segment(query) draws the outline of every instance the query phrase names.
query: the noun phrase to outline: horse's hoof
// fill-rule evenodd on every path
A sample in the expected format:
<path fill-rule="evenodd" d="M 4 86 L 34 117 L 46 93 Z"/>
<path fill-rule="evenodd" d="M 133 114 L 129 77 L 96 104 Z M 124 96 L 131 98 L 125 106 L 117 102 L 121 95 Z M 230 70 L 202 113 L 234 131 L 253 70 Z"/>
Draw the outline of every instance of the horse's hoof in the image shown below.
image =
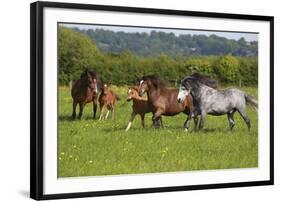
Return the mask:
<path fill-rule="evenodd" d="M 188 132 L 188 129 L 186 128 L 183 130 L 186 132 Z"/>

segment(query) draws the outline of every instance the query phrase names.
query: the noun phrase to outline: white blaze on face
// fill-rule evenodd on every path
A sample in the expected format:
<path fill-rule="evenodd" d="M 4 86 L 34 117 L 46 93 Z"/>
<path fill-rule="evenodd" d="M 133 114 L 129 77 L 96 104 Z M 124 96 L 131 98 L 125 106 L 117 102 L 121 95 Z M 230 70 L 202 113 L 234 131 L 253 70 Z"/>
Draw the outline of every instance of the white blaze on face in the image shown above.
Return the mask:
<path fill-rule="evenodd" d="M 98 93 L 97 83 L 96 79 L 94 79 L 95 85 L 95 87 L 94 92 L 97 93 Z"/>
<path fill-rule="evenodd" d="M 129 89 L 128 92 L 129 95 L 131 93 L 131 89 Z"/>
<path fill-rule="evenodd" d="M 140 82 L 139 89 L 144 81 L 142 79 Z M 140 94 L 140 95 L 143 94 L 143 89 L 141 93 Z"/>
<path fill-rule="evenodd" d="M 179 92 L 177 98 L 177 99 L 179 102 L 183 102 L 185 100 L 186 96 L 188 96 L 190 92 L 191 91 L 186 90 L 186 89 L 181 83 L 179 87 Z"/>

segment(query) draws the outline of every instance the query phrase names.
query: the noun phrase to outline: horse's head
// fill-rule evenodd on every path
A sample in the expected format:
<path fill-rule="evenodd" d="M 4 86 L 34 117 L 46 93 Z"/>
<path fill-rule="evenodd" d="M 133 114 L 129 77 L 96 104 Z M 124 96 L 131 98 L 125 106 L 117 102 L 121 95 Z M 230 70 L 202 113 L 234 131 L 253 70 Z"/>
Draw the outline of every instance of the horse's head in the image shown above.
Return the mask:
<path fill-rule="evenodd" d="M 97 80 L 96 78 L 92 76 L 88 71 L 87 74 L 84 76 L 86 77 L 84 77 L 88 87 L 89 88 L 95 92 L 96 93 L 98 93 Z"/>
<path fill-rule="evenodd" d="M 128 93 L 127 101 L 129 101 L 135 98 L 138 98 L 138 87 L 134 86 L 130 87 L 129 86 Z"/>
<path fill-rule="evenodd" d="M 89 88 L 96 93 L 98 93 L 98 83 L 96 77 L 91 74 L 90 72 L 86 71 L 87 72 L 83 72 L 80 76 L 80 79 L 85 87 Z"/>
<path fill-rule="evenodd" d="M 141 96 L 146 92 L 152 89 L 156 90 L 165 87 L 165 83 L 159 79 L 158 78 L 157 76 L 153 75 L 146 75 L 148 76 L 143 76 L 140 82 L 140 84 L 138 90 L 139 95 Z"/>
<path fill-rule="evenodd" d="M 182 103 L 185 99 L 190 93 L 191 91 L 191 87 L 188 81 L 188 79 L 183 79 L 180 84 L 179 88 L 179 92 L 177 97 L 177 101 L 180 103 Z"/>
<path fill-rule="evenodd" d="M 93 92 L 98 93 L 98 83 L 96 75 L 93 71 L 89 71 L 87 68 L 85 71 L 81 73 L 80 78 L 81 81 L 83 82 L 85 87 L 90 88 Z"/>
<path fill-rule="evenodd" d="M 148 80 L 141 80 L 138 88 L 138 92 L 139 96 L 141 96 L 146 92 L 149 90 L 150 81 Z"/>
<path fill-rule="evenodd" d="M 104 92 L 102 93 L 106 95 L 106 93 L 107 95 L 109 91 L 109 87 L 110 83 L 109 82 L 105 82 L 102 84 L 101 91 Z"/>

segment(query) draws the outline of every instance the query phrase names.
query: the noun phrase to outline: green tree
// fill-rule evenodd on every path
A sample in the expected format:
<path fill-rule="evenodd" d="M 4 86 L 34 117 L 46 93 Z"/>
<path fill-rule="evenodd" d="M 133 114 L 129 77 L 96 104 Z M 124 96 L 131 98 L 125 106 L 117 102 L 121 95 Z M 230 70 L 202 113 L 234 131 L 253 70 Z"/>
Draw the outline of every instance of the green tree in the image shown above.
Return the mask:
<path fill-rule="evenodd" d="M 183 35 L 177 38 L 182 40 L 180 44 L 178 44 L 176 35 L 153 31 L 150 35 L 145 33 L 141 34 L 118 32 L 118 38 L 116 38 L 116 33 L 111 31 L 101 30 L 97 32 L 92 30 L 87 30 L 87 34 L 76 29 L 72 29 L 63 27 L 59 27 L 59 40 L 58 44 L 59 62 L 59 81 L 60 85 L 67 85 L 70 81 L 78 78 L 82 71 L 86 68 L 94 69 L 98 73 L 99 77 L 102 81 L 109 81 L 115 85 L 129 85 L 136 84 L 136 81 L 144 75 L 153 74 L 173 85 L 177 85 L 179 80 L 195 72 L 205 74 L 217 79 L 223 83 L 237 83 L 241 81 L 243 85 L 255 85 L 258 81 L 258 57 L 244 57 L 228 55 L 216 56 L 192 56 L 188 55 L 193 48 L 192 53 L 203 51 L 208 52 L 214 51 L 211 47 L 215 48 L 218 53 L 223 50 L 228 52 L 227 47 L 232 47 L 229 49 L 237 48 L 237 42 L 233 40 L 228 42 L 225 47 L 223 43 L 216 45 L 218 40 L 228 41 L 214 35 L 209 37 L 202 35 L 195 36 L 187 35 Z M 99 52 L 95 42 L 88 35 L 98 35 L 103 44 L 109 47 L 119 44 L 115 51 L 103 52 Z M 152 52 L 147 56 L 141 56 L 134 52 L 130 48 L 126 49 L 126 43 L 131 44 L 130 47 L 141 48 L 146 47 L 150 50 L 145 50 L 146 53 Z M 177 46 L 181 47 L 182 54 L 188 53 L 184 55 L 173 53 L 177 55 L 171 54 Z M 189 48 L 185 49 L 185 47 L 184 41 L 189 42 Z M 239 43 L 244 44 L 244 40 L 242 38 Z M 257 43 L 252 43 L 252 45 L 257 47 Z M 200 47 L 206 47 L 201 51 Z M 145 41 L 140 39 L 145 37 Z M 105 44 L 110 40 L 110 44 Z M 150 44 L 145 43 L 149 40 Z M 164 41 L 168 43 L 161 43 Z"/>
<path fill-rule="evenodd" d="M 240 79 L 243 85 L 256 85 L 258 82 L 258 62 L 257 57 L 242 57 L 240 58 L 239 59 L 240 63 L 239 67 L 239 71 Z"/>
<path fill-rule="evenodd" d="M 222 82 L 229 83 L 229 82 L 232 83 L 236 82 L 239 76 L 239 60 L 236 58 L 230 55 L 225 55 L 227 56 L 221 56 L 214 62 L 213 67 L 215 73 Z"/>
<path fill-rule="evenodd" d="M 58 52 L 59 56 L 59 80 L 60 84 L 66 84 L 71 80 L 79 78 L 80 73 L 86 68 L 95 68 L 97 65 L 97 61 L 100 57 L 99 52 L 94 43 L 90 38 L 83 34 L 64 27 L 60 27 L 58 32 L 59 36 L 59 48 Z"/>

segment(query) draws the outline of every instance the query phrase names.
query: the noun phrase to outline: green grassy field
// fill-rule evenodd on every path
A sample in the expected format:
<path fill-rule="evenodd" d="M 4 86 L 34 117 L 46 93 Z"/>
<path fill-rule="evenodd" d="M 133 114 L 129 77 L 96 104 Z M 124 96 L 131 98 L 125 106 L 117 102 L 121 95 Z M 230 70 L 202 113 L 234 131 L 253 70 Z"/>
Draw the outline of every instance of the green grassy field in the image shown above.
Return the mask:
<path fill-rule="evenodd" d="M 110 119 L 106 121 L 92 120 L 92 104 L 86 105 L 82 119 L 73 121 L 70 117 L 72 112 L 72 99 L 70 95 L 70 89 L 66 87 L 59 87 L 59 121 L 58 125 L 59 129 L 58 162 L 58 177 L 89 176 L 162 172 L 219 169 L 258 167 L 258 116 L 256 111 L 249 107 L 246 109 L 252 124 L 252 130 L 248 132 L 246 125 L 238 113 L 235 114 L 235 120 L 236 124 L 232 132 L 229 130 L 227 116 L 216 117 L 212 116 L 207 116 L 204 130 L 199 132 L 193 132 L 193 122 L 188 132 L 184 132 L 183 125 L 186 116 L 183 114 L 172 117 L 163 117 L 164 129 L 153 129 L 151 121 L 152 114 L 147 114 L 145 119 L 146 129 L 141 128 L 140 117 L 136 117 L 130 131 L 126 132 L 125 131 L 131 112 L 131 107 L 132 103 L 126 101 L 127 88 L 116 87 L 112 87 L 115 92 L 122 98 L 117 104 L 115 116 L 115 120 Z M 257 98 L 257 89 L 248 87 L 242 89 L 251 95 Z M 97 114 L 99 117 L 99 109 Z"/>

